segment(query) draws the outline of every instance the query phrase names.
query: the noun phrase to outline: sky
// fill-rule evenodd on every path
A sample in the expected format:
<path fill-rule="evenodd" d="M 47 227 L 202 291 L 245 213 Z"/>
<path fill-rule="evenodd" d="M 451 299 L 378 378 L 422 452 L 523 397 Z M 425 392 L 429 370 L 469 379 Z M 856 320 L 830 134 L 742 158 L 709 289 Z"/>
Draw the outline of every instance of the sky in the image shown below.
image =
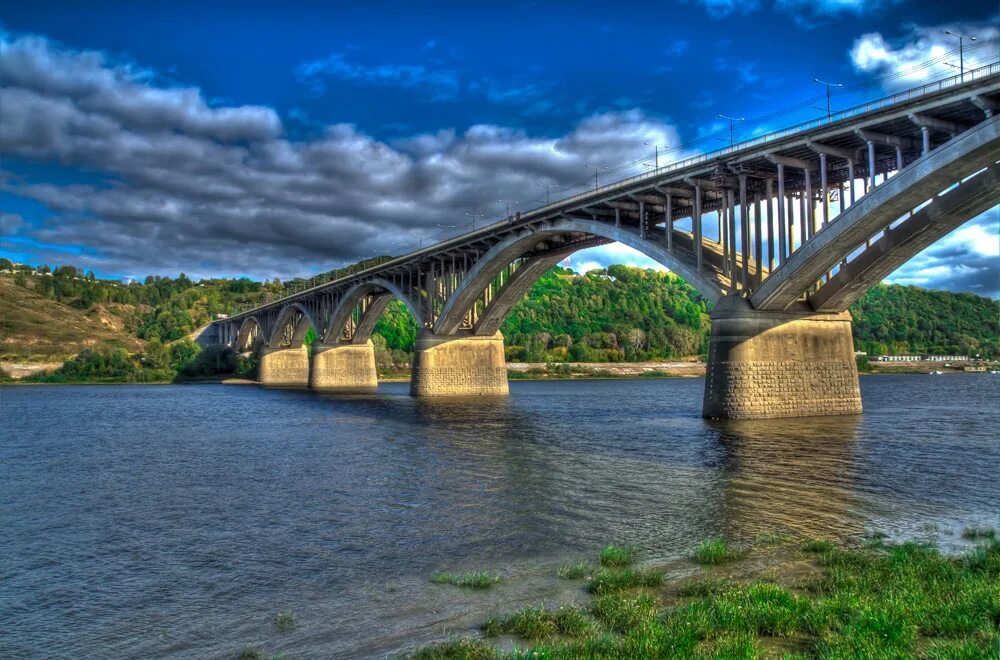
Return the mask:
<path fill-rule="evenodd" d="M 730 127 L 718 114 L 746 117 L 734 126 L 737 141 L 825 114 L 825 88 L 813 78 L 844 84 L 831 98 L 835 110 L 955 73 L 957 41 L 944 30 L 978 37 L 965 45 L 966 68 L 998 60 L 996 3 L 959 0 L 663 0 L 653 3 L 260 3 L 35 2 L 6 5 L 0 16 L 0 256 L 27 263 L 74 264 L 106 277 L 162 275 L 280 277 L 307 276 L 373 255 L 400 254 L 515 210 L 526 210 L 597 176 L 601 183 L 644 171 L 657 152 L 661 163 L 726 145 Z M 1000 207 L 963 226 L 903 266 L 890 281 L 1000 297 Z M 576 253 L 570 265 L 579 272 L 620 262 L 649 268 L 657 265 L 624 246 L 612 245 Z"/>

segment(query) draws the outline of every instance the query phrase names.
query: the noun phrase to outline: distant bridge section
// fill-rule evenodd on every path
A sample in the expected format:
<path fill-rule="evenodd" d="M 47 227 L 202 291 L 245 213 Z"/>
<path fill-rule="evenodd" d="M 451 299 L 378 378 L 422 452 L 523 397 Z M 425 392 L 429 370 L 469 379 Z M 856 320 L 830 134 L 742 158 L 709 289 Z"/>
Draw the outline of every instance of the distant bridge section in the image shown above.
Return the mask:
<path fill-rule="evenodd" d="M 858 413 L 862 410 L 847 306 L 906 260 L 967 220 L 1000 203 L 1000 65 L 995 64 L 824 118 L 676 163 L 538 208 L 384 263 L 240 313 L 215 323 L 218 341 L 241 351 L 258 350 L 261 383 L 336 389 L 373 389 L 377 384 L 369 335 L 386 304 L 395 297 L 404 303 L 420 325 L 410 391 L 417 396 L 501 394 L 508 392 L 500 322 L 543 272 L 577 250 L 611 242 L 625 243 L 675 272 L 715 305 L 703 414 L 710 417 L 736 418 Z M 302 344 L 310 326 L 320 339 L 310 355 Z"/>

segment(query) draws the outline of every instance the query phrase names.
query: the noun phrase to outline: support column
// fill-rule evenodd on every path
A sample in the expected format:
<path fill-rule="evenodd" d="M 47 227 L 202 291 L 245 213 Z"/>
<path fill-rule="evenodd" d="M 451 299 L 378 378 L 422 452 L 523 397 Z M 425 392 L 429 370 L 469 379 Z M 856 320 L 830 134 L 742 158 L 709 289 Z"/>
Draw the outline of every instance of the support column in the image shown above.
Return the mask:
<path fill-rule="evenodd" d="M 727 296 L 720 300 L 711 315 L 712 327 L 702 415 L 707 418 L 742 419 L 858 414 L 862 412 L 862 407 L 849 313 L 821 314 L 810 311 L 761 312 L 753 310 L 745 300 L 735 296 Z"/>
<path fill-rule="evenodd" d="M 412 396 L 423 397 L 456 396 L 508 395 L 508 388 L 503 335 L 499 332 L 492 336 L 474 336 L 442 337 L 423 331 L 416 339 L 410 390 Z"/>
<path fill-rule="evenodd" d="M 929 129 L 925 124 L 920 127 L 921 132 L 922 144 L 922 155 L 927 155 L 930 151 L 930 136 Z"/>
<path fill-rule="evenodd" d="M 258 364 L 258 381 L 264 385 L 283 387 L 306 387 L 309 383 L 309 361 L 308 348 L 304 345 L 298 348 L 264 348 L 259 357 Z"/>
<path fill-rule="evenodd" d="M 317 389 L 342 392 L 374 392 L 378 387 L 373 343 L 370 340 L 362 344 L 352 344 L 348 343 L 332 345 L 313 344 L 312 351 L 311 367 L 309 379 L 309 387 Z"/>
<path fill-rule="evenodd" d="M 791 237 L 786 241 L 786 234 L 785 229 L 786 225 L 785 212 L 787 203 L 786 199 L 784 173 L 784 167 L 780 162 L 777 166 L 777 179 L 778 183 L 777 198 L 778 245 L 778 249 L 780 262 L 783 262 L 791 252 Z"/>

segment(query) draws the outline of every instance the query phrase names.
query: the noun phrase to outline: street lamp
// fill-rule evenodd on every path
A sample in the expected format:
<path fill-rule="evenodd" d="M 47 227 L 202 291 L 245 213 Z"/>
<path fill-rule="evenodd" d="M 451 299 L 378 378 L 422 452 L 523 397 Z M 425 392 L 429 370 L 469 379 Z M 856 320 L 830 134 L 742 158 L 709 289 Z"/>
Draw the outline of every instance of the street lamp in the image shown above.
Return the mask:
<path fill-rule="evenodd" d="M 448 229 L 454 229 L 457 227 L 454 225 L 447 225 L 437 224 L 436 227 L 444 231 L 444 238 L 447 239 L 448 235 Z"/>
<path fill-rule="evenodd" d="M 826 87 L 827 106 L 828 116 L 828 120 L 832 119 L 831 92 L 831 87 L 843 87 L 843 84 L 837 83 L 829 83 L 814 77 L 814 82 L 825 85 Z"/>
<path fill-rule="evenodd" d="M 499 199 L 497 204 L 506 205 L 506 211 L 505 218 L 511 217 L 510 216 L 510 201 L 508 200 Z"/>
<path fill-rule="evenodd" d="M 948 30 L 944 30 L 944 33 L 959 38 L 959 48 L 960 62 L 959 66 L 960 72 L 960 82 L 964 82 L 964 43 L 965 35 L 955 33 Z M 970 41 L 976 41 L 976 36 L 969 36 Z"/>
<path fill-rule="evenodd" d="M 549 184 L 541 182 L 537 182 L 536 186 L 545 188 L 546 194 L 546 205 L 550 204 L 550 189 L 554 187 Z M 555 189 L 558 190 L 560 186 L 554 186 Z"/>
<path fill-rule="evenodd" d="M 730 130 L 731 146 L 734 146 L 734 121 L 745 121 L 745 117 L 731 117 L 720 113 L 717 117 L 725 119 L 729 121 Z"/>
<path fill-rule="evenodd" d="M 660 145 L 652 144 L 647 141 L 642 142 L 646 146 L 654 146 L 654 157 L 655 169 L 659 169 L 658 160 L 658 151 L 661 147 Z M 662 146 L 663 150 L 667 151 L 671 148 L 667 146 Z"/>
<path fill-rule="evenodd" d="M 472 218 L 472 229 L 475 230 L 476 226 L 476 218 L 485 218 L 486 214 L 482 213 L 478 214 L 474 213 L 465 212 L 465 216 Z"/>
<path fill-rule="evenodd" d="M 599 187 L 598 175 L 600 170 L 608 170 L 611 168 L 606 165 L 601 165 L 601 166 L 589 164 L 585 164 L 586 168 L 594 168 L 595 188 L 595 192 Z"/>

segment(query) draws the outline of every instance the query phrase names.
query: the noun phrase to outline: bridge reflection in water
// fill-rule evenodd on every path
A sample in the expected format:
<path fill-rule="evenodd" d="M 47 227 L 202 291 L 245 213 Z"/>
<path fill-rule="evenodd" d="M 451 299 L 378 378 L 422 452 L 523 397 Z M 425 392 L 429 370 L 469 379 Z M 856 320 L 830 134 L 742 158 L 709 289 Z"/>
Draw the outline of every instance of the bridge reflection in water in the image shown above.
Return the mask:
<path fill-rule="evenodd" d="M 742 420 L 709 422 L 718 433 L 718 439 L 726 454 L 726 483 L 720 516 L 734 535 L 750 538 L 776 533 L 808 538 L 856 539 L 864 533 L 863 522 L 858 516 L 854 489 L 858 459 L 856 454 L 860 417 L 821 417 L 783 420 L 781 424 L 759 420 Z"/>

